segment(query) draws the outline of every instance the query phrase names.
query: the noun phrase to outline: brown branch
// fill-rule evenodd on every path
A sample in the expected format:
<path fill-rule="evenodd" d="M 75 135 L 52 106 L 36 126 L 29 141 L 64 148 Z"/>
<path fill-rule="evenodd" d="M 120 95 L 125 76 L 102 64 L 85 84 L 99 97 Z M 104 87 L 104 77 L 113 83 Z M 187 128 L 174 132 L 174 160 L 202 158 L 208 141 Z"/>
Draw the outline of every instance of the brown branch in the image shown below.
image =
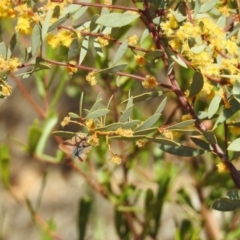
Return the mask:
<path fill-rule="evenodd" d="M 13 79 L 22 93 L 23 95 L 33 108 L 39 116 L 43 119 L 47 118 L 46 117 L 46 114 L 36 103 L 31 96 L 28 91 L 21 82 L 15 75 L 11 73 L 12 74 L 10 74 Z"/>

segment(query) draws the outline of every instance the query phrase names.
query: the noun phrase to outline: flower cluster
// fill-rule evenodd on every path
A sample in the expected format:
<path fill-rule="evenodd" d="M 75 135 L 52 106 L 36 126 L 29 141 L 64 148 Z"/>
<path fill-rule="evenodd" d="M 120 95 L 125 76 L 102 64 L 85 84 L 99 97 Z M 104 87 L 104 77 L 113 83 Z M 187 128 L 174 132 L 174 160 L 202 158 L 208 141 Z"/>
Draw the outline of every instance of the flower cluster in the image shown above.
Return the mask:
<path fill-rule="evenodd" d="M 115 154 L 108 160 L 118 165 L 121 163 L 121 157 L 117 154 Z"/>
<path fill-rule="evenodd" d="M 97 82 L 95 76 L 95 72 L 91 72 L 87 74 L 89 75 L 86 76 L 86 80 L 90 83 L 90 85 L 94 86 L 92 85 L 96 85 Z"/>
<path fill-rule="evenodd" d="M 192 23 L 188 21 L 183 22 L 180 27 L 179 25 L 174 23 L 176 20 L 172 11 L 170 11 L 168 15 L 168 21 L 161 23 L 161 27 L 164 33 L 171 39 L 169 42 L 170 46 L 177 52 L 181 54 L 189 62 L 192 67 L 201 72 L 204 77 L 204 86 L 202 90 L 206 95 L 211 94 L 213 86 L 208 81 L 209 77 L 221 79 L 221 75 L 229 75 L 229 80 L 233 75 L 235 79 L 240 78 L 240 74 L 238 68 L 239 62 L 238 60 L 240 56 L 239 49 L 236 36 L 232 36 L 231 38 L 227 38 L 227 32 L 222 28 L 218 26 L 216 22 L 209 17 L 199 18 L 194 19 Z"/>
<path fill-rule="evenodd" d="M 74 36 L 73 32 L 67 30 L 63 30 L 63 29 L 59 31 L 58 32 L 56 35 L 54 35 L 51 33 L 48 34 L 48 43 L 52 48 L 56 48 L 61 44 L 66 47 L 69 48 L 71 44 L 74 37 Z"/>
<path fill-rule="evenodd" d="M 102 37 L 98 37 L 97 40 L 102 48 L 103 47 L 104 47 L 108 45 L 109 43 L 110 42 L 106 39 Z"/>
<path fill-rule="evenodd" d="M 120 128 L 116 130 L 116 134 L 121 135 L 119 136 L 129 137 L 133 136 L 133 131 L 130 129 L 126 129 Z"/>
<path fill-rule="evenodd" d="M 136 55 L 135 58 L 135 60 L 139 66 L 141 66 L 145 65 L 146 61 L 147 60 L 143 57 L 145 56 Z"/>
<path fill-rule="evenodd" d="M 128 38 L 128 42 L 129 46 L 132 46 L 133 47 L 137 45 L 138 40 L 138 36 L 136 35 L 134 35 Z"/>
<path fill-rule="evenodd" d="M 146 77 L 142 82 L 143 87 L 146 88 L 153 88 L 159 85 L 158 84 L 158 83 L 155 77 L 153 76 L 147 75 Z"/>
<path fill-rule="evenodd" d="M 27 6 L 27 4 L 23 4 L 16 7 L 15 10 L 18 16 L 17 19 L 17 24 L 15 28 L 16 31 L 21 33 L 23 34 L 30 35 L 35 24 L 39 22 L 40 20 L 40 16 L 36 13 L 34 13 L 32 9 Z"/>

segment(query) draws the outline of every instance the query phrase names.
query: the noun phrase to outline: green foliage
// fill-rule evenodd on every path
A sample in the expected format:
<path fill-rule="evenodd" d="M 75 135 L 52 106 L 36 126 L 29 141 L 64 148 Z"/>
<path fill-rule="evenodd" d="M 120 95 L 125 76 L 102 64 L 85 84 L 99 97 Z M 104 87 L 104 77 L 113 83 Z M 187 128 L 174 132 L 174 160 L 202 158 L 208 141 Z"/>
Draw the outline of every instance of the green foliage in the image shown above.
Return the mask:
<path fill-rule="evenodd" d="M 95 229 L 93 218 L 96 208 L 101 209 L 101 203 L 96 203 L 96 193 L 106 200 L 113 211 L 111 222 L 119 239 L 200 239 L 204 235 L 209 239 L 221 239 L 220 233 L 225 233 L 224 239 L 237 239 L 240 234 L 235 224 L 224 226 L 224 220 L 215 220 L 216 231 L 211 231 L 212 209 L 224 212 L 237 210 L 240 206 L 239 193 L 235 188 L 240 188 L 240 174 L 232 161 L 239 158 L 240 111 L 239 54 L 240 28 L 237 17 L 240 9 L 239 1 L 194 1 L 190 3 L 183 1 L 123 1 L 116 6 L 116 1 L 77 1 L 51 1 L 46 3 L 32 1 L 13 3 L 8 0 L 3 14 L 0 7 L 1 32 L 0 53 L 0 98 L 7 98 L 3 104 L 11 103 L 11 94 L 19 94 L 27 101 L 23 109 L 17 109 L 22 104 L 7 105 L 6 109 L 16 109 L 23 112 L 30 107 L 35 113 L 35 120 L 26 116 L 28 127 L 20 132 L 28 132 L 19 139 L 17 132 L 11 131 L 16 143 L 21 146 L 22 154 L 16 153 L 6 137 L 0 145 L 0 174 L 2 185 L 18 203 L 27 207 L 33 222 L 39 228 L 42 239 L 61 239 L 58 235 L 58 223 L 53 217 L 48 220 L 41 216 L 42 204 L 48 179 L 44 170 L 36 202 L 25 195 L 25 202 L 14 193 L 14 184 L 10 181 L 23 172 L 18 168 L 17 174 L 10 171 L 18 159 L 38 161 L 51 173 L 51 166 L 66 166 L 77 173 L 92 190 L 91 194 L 81 192 L 76 222 L 79 239 L 84 240 L 93 235 L 90 229 Z M 161 230 L 169 217 L 175 225 L 170 236 L 165 237 Z M 104 223 L 106 216 L 96 213 L 96 217 Z M 1 117 L 8 119 L 10 115 L 1 111 Z M 87 156 L 87 160 L 80 162 L 82 156 Z M 229 222 L 234 222 L 234 212 Z M 164 213 L 169 205 L 171 211 Z M 16 88 L 12 92 L 13 81 Z M 67 189 L 59 189 L 67 194 Z"/>

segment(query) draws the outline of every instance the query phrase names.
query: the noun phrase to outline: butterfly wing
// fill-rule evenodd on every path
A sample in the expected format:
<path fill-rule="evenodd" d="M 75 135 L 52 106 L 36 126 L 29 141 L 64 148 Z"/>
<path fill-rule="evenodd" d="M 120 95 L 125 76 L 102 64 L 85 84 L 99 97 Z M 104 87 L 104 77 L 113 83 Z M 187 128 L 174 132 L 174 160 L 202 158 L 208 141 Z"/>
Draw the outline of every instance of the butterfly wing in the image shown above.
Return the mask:
<path fill-rule="evenodd" d="M 64 152 L 69 155 L 73 155 L 71 156 L 76 157 L 81 161 L 84 161 L 87 157 L 87 153 L 91 150 L 91 146 L 87 141 L 87 139 L 85 135 L 83 134 L 79 134 L 77 135 L 76 135 L 71 139 L 65 141 L 59 145 L 59 148 Z"/>
<path fill-rule="evenodd" d="M 76 143 L 75 144 L 77 147 L 75 154 L 75 158 L 76 156 L 79 160 L 84 161 L 87 157 L 87 153 L 91 150 L 91 146 L 87 141 L 87 140 L 86 136 L 82 134 L 80 134 L 76 135 L 72 140 Z"/>

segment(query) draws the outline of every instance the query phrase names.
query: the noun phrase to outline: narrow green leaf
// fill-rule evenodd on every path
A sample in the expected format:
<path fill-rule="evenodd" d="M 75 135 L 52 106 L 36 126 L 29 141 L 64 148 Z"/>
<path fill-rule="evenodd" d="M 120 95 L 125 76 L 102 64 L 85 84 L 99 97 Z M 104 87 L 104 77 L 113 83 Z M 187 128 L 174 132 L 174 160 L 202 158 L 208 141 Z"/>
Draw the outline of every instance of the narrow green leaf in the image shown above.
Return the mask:
<path fill-rule="evenodd" d="M 200 149 L 193 148 L 186 146 L 180 145 L 182 146 L 172 146 L 160 144 L 159 147 L 161 149 L 164 151 L 174 155 L 188 157 L 195 157 L 204 154 L 205 152 L 204 150 Z"/>
<path fill-rule="evenodd" d="M 218 26 L 222 29 L 224 29 L 226 26 L 226 19 L 227 21 L 226 15 L 221 15 L 218 20 L 217 22 L 217 26 Z"/>
<path fill-rule="evenodd" d="M 209 0 L 208 2 L 204 3 L 201 7 L 199 12 L 202 13 L 204 13 L 210 10 L 217 4 L 218 0 Z"/>
<path fill-rule="evenodd" d="M 213 114 L 217 113 L 219 106 L 221 102 L 221 98 L 217 93 L 217 96 L 216 94 L 210 103 L 208 110 L 208 118 L 210 119 L 215 115 Z"/>
<path fill-rule="evenodd" d="M 190 51 L 195 54 L 199 54 L 203 52 L 206 47 L 206 44 L 201 44 L 203 45 L 198 45 L 191 48 Z"/>
<path fill-rule="evenodd" d="M 219 115 L 218 119 L 216 121 L 213 129 L 214 129 L 224 122 L 228 119 L 234 114 L 238 111 L 240 110 L 240 103 L 233 97 L 234 98 L 230 99 L 230 104 L 231 108 L 227 108 L 223 109 L 223 110 Z"/>
<path fill-rule="evenodd" d="M 154 132 L 158 130 L 158 128 L 156 127 L 154 128 L 149 128 L 137 131 L 134 131 L 134 135 L 146 135 Z"/>
<path fill-rule="evenodd" d="M 203 134 L 199 131 L 194 129 L 173 129 L 170 131 L 174 132 L 178 132 L 185 135 L 199 136 Z"/>
<path fill-rule="evenodd" d="M 240 202 L 240 195 L 239 190 L 235 189 L 230 189 L 229 191 L 228 189 L 226 196 L 227 194 L 227 196 L 230 200 L 235 201 L 239 200 Z"/>
<path fill-rule="evenodd" d="M 58 118 L 57 114 L 53 113 L 50 113 L 47 119 L 46 119 L 42 128 L 42 133 L 35 151 L 37 155 L 41 156 L 44 152 L 45 147 L 47 143 L 47 141 L 50 135 L 58 120 Z"/>
<path fill-rule="evenodd" d="M 78 11 L 74 13 L 72 17 L 73 20 L 77 20 L 78 19 L 87 11 L 88 7 L 89 6 L 83 6 L 78 10 L 76 10 Z M 74 6 L 76 7 L 75 4 Z M 86 0 L 85 2 L 87 2 Z"/>
<path fill-rule="evenodd" d="M 202 90 L 204 83 L 202 74 L 199 72 L 195 72 L 194 77 L 193 75 L 193 80 L 190 88 L 189 97 L 192 97 L 196 95 Z"/>
<path fill-rule="evenodd" d="M 55 22 L 48 28 L 48 32 L 50 32 L 54 30 L 59 26 L 63 24 L 68 18 L 69 20 L 70 14 L 68 14 L 62 17 L 59 18 L 61 19 L 59 19 Z"/>
<path fill-rule="evenodd" d="M 86 196 L 82 198 L 81 198 L 79 206 L 78 217 L 78 224 L 79 236 L 79 240 L 84 240 L 85 238 L 86 233 L 88 224 L 88 220 L 90 215 L 92 205 L 92 201 L 90 197 Z"/>
<path fill-rule="evenodd" d="M 9 147 L 7 145 L 3 144 L 1 145 L 0 146 L 0 177 L 3 184 L 5 188 L 9 188 L 10 186 L 10 158 Z"/>
<path fill-rule="evenodd" d="M 121 127 L 122 127 L 123 124 L 121 123 L 112 123 L 114 124 L 110 124 L 106 126 L 99 128 L 95 129 L 98 131 L 114 131 Z"/>
<path fill-rule="evenodd" d="M 68 50 L 67 60 L 70 61 L 76 58 L 76 56 L 78 56 L 80 51 L 79 40 L 76 38 L 75 37 L 72 41 L 70 46 Z"/>
<path fill-rule="evenodd" d="M 192 124 L 196 121 L 195 119 L 192 119 L 188 120 L 175 124 L 172 125 L 165 128 L 169 130 L 177 129 L 181 128 L 180 129 L 188 126 Z"/>
<path fill-rule="evenodd" d="M 200 2 L 200 0 L 195 0 L 194 13 L 194 19 L 199 12 L 201 7 Z"/>
<path fill-rule="evenodd" d="M 145 39 L 149 36 L 149 30 L 146 28 L 143 32 L 140 39 L 140 44 L 142 44 Z"/>
<path fill-rule="evenodd" d="M 161 114 L 165 107 L 167 102 L 167 97 L 165 97 L 162 101 L 157 109 L 154 114 Z"/>
<path fill-rule="evenodd" d="M 100 16 L 96 22 L 97 24 L 102 25 L 108 27 L 122 27 L 128 25 L 132 22 L 138 18 L 139 18 L 139 15 L 134 13 L 126 12 L 124 13 L 111 13 Z"/>
<path fill-rule="evenodd" d="M 152 58 L 156 58 L 156 59 L 160 58 L 163 54 L 164 53 L 160 50 L 152 50 L 154 51 L 150 51 L 145 54 L 145 57 L 148 58 L 148 57 Z"/>
<path fill-rule="evenodd" d="M 104 56 L 102 48 L 99 42 L 95 39 L 93 42 L 93 45 L 96 52 L 102 59 Z"/>
<path fill-rule="evenodd" d="M 18 33 L 14 33 L 16 34 L 13 34 L 12 39 L 11 37 L 10 43 L 8 47 L 7 58 L 8 60 L 10 58 L 15 47 L 17 43 L 18 37 Z"/>
<path fill-rule="evenodd" d="M 78 64 L 80 65 L 85 58 L 87 54 L 89 46 L 89 36 L 85 36 L 82 41 L 81 50 L 80 52 Z"/>
<path fill-rule="evenodd" d="M 205 141 L 199 138 L 197 138 L 191 137 L 191 140 L 198 146 L 203 149 L 207 151 L 211 151 L 211 147 L 210 147 L 209 143 L 208 143 Z"/>
<path fill-rule="evenodd" d="M 239 152 L 240 150 L 240 138 L 238 138 L 233 141 L 231 143 L 228 147 L 227 150 Z"/>
<path fill-rule="evenodd" d="M 36 24 L 33 29 L 31 38 L 32 46 L 31 52 L 34 57 L 41 43 L 41 30 L 39 25 L 37 24 Z"/>
<path fill-rule="evenodd" d="M 106 69 L 101 70 L 96 73 L 111 73 L 120 72 L 124 70 L 127 66 L 129 64 L 121 64 L 119 65 L 113 66 Z"/>
<path fill-rule="evenodd" d="M 84 96 L 84 92 L 81 93 L 81 94 L 79 106 L 79 114 L 81 118 L 82 116 L 83 102 Z"/>
<path fill-rule="evenodd" d="M 49 8 L 43 23 L 42 24 L 42 42 L 44 41 L 47 33 L 49 29 L 50 23 L 52 18 L 52 14 L 53 12 L 51 8 Z"/>
<path fill-rule="evenodd" d="M 146 120 L 139 126 L 134 130 L 137 131 L 138 131 L 146 129 L 152 127 L 159 119 L 161 115 L 162 114 L 156 114 L 150 117 Z"/>
<path fill-rule="evenodd" d="M 220 199 L 219 199 L 213 202 L 212 207 L 213 209 L 224 212 L 225 211 L 232 211 L 237 209 L 240 208 L 240 203 L 239 199 L 238 201 L 233 201 L 227 198 L 222 198 Z"/>
<path fill-rule="evenodd" d="M 142 208 L 133 206 L 125 206 L 119 205 L 118 207 L 117 205 L 117 210 L 121 212 L 137 212 L 135 213 L 139 212 L 142 212 Z"/>
<path fill-rule="evenodd" d="M 57 4 L 53 10 L 52 18 L 57 19 L 59 19 L 61 11 L 61 9 L 59 5 L 58 6 Z"/>
<path fill-rule="evenodd" d="M 172 13 L 177 21 L 177 22 L 181 22 L 185 20 L 186 18 L 186 16 L 183 16 L 178 10 L 176 11 L 172 11 Z"/>
<path fill-rule="evenodd" d="M 203 132 L 203 134 L 207 141 L 211 144 L 216 144 L 217 142 L 217 141 L 216 137 L 214 133 L 210 131 L 205 131 L 207 132 Z"/>
<path fill-rule="evenodd" d="M 114 57 L 114 59 L 112 65 L 115 65 L 122 57 L 125 53 L 128 48 L 128 40 L 125 40 L 125 42 L 124 40 L 118 49 Z"/>
<path fill-rule="evenodd" d="M 126 107 L 126 109 L 133 105 L 133 98 L 131 96 L 128 100 Z"/>
<path fill-rule="evenodd" d="M 2 70 L 4 71 L 0 71 L 0 78 L 3 79 L 7 78 L 8 74 L 9 76 L 10 70 Z M 1 55 L 0 54 L 0 56 L 1 56 Z"/>
<path fill-rule="evenodd" d="M 113 94 L 108 101 L 107 108 L 108 109 L 109 109 L 111 102 L 113 98 Z M 105 116 L 103 120 L 103 125 L 107 124 L 106 123 L 107 116 Z"/>
<path fill-rule="evenodd" d="M 189 68 L 188 67 L 186 64 L 179 56 L 175 55 L 171 55 L 171 58 L 177 63 L 181 66 L 185 68 Z"/>
<path fill-rule="evenodd" d="M 55 136 L 59 136 L 63 138 L 69 139 L 73 137 L 75 134 L 76 136 L 76 133 L 67 131 L 55 131 L 51 133 L 51 134 Z"/>
<path fill-rule="evenodd" d="M 5 58 L 7 53 L 7 49 L 5 43 L 4 42 L 0 42 L 0 57 L 1 57 Z"/>
<path fill-rule="evenodd" d="M 147 137 L 146 135 L 146 139 L 148 139 L 148 140 L 153 142 L 158 143 L 165 145 L 174 146 L 180 146 L 180 144 L 176 142 L 163 138 Z"/>
<path fill-rule="evenodd" d="M 104 116 L 111 110 L 108 109 L 98 109 L 98 110 L 90 112 L 89 112 L 85 118 L 86 119 L 94 119 L 99 117 Z"/>
<path fill-rule="evenodd" d="M 234 95 L 238 95 L 239 97 L 240 93 L 240 82 L 239 81 L 235 81 L 234 85 L 233 83 L 232 94 Z"/>
<path fill-rule="evenodd" d="M 137 125 L 138 123 L 139 125 L 140 120 L 132 120 L 128 122 L 125 122 L 122 126 L 123 129 L 128 129 L 133 127 Z"/>
<path fill-rule="evenodd" d="M 164 94 L 160 91 L 154 91 L 156 92 L 151 92 L 143 93 L 143 94 L 132 97 L 133 99 L 133 103 L 144 101 L 150 100 L 150 99 L 158 97 L 163 95 Z M 127 99 L 122 102 L 120 103 L 122 104 L 126 102 L 127 101 L 129 100 Z"/>
<path fill-rule="evenodd" d="M 28 139 L 27 150 L 30 154 L 34 154 L 38 144 L 40 138 L 42 133 L 42 130 L 36 121 L 33 125 L 33 126 L 30 127 L 28 131 Z"/>
<path fill-rule="evenodd" d="M 138 140 L 146 138 L 145 137 L 145 135 L 141 135 L 137 136 L 132 136 L 128 137 L 120 136 L 114 136 L 108 138 L 110 139 L 118 140 L 129 141 L 137 141 Z"/>
<path fill-rule="evenodd" d="M 36 72 L 35 77 L 35 81 L 37 88 L 38 93 L 41 98 L 45 98 L 47 93 L 46 92 L 46 88 L 45 83 L 46 82 L 42 81 L 42 76 L 41 74 L 37 74 Z"/>
<path fill-rule="evenodd" d="M 129 226 L 127 222 L 125 213 L 123 213 L 119 211 L 116 208 L 115 210 L 115 217 L 114 215 L 115 228 L 118 235 L 119 239 L 124 239 L 128 240 L 129 238 L 126 236 L 130 235 L 130 231 Z"/>
<path fill-rule="evenodd" d="M 102 99 L 98 99 L 93 105 L 92 108 L 88 111 L 91 112 L 98 110 L 100 108 L 102 101 Z"/>
<path fill-rule="evenodd" d="M 71 112 L 69 112 L 68 115 L 72 118 L 78 118 L 79 120 L 80 116 L 78 114 Z"/>
<path fill-rule="evenodd" d="M 123 122 L 121 123 L 127 122 L 129 118 L 132 114 L 133 109 L 134 105 L 130 106 L 124 111 L 119 120 L 119 122 Z"/>

